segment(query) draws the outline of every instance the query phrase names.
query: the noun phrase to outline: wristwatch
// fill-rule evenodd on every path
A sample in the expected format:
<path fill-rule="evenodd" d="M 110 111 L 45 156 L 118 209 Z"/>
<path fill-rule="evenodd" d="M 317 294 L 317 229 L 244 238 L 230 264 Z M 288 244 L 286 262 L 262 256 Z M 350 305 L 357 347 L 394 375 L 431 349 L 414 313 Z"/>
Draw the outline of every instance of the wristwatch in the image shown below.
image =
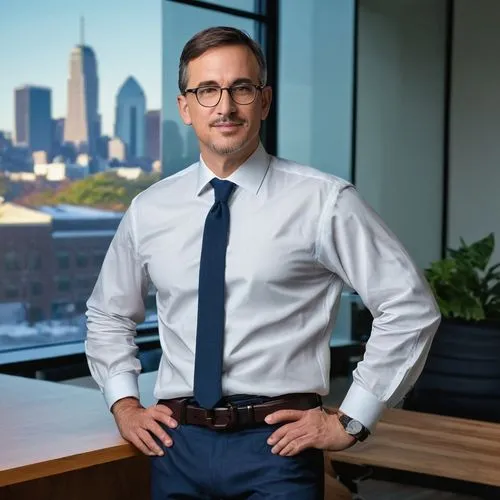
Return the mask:
<path fill-rule="evenodd" d="M 363 441 L 370 435 L 370 431 L 358 421 L 344 414 L 338 416 L 340 422 L 344 429 L 348 434 L 352 436 L 358 441 Z"/>

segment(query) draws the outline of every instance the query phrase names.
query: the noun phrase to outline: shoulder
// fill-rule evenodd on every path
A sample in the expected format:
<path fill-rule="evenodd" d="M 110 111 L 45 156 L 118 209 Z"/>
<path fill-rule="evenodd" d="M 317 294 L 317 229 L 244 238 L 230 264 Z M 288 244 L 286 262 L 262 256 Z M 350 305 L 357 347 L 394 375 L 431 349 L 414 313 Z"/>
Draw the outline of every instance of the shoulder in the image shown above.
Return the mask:
<path fill-rule="evenodd" d="M 271 156 L 271 167 L 273 174 L 288 179 L 291 183 L 300 182 L 303 186 L 307 186 L 313 190 L 317 190 L 329 193 L 330 195 L 334 196 L 346 188 L 350 187 L 354 187 L 350 182 L 340 177 L 322 171 L 311 166 L 295 162 L 291 160 L 279 157 Z"/>

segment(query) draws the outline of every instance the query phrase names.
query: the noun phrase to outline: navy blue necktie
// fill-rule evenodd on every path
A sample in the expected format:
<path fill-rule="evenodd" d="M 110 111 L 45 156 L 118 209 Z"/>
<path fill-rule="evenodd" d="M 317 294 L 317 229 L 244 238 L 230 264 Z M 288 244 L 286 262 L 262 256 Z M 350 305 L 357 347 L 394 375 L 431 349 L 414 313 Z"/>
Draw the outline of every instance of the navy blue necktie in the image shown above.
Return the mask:
<path fill-rule="evenodd" d="M 222 373 L 224 335 L 225 323 L 225 268 L 230 216 L 228 204 L 229 198 L 235 187 L 233 182 L 214 179 L 210 182 L 214 189 L 215 201 L 207 216 L 205 223 L 200 263 L 198 298 L 198 309 L 194 385 L 194 397 L 200 406 L 208 409 L 213 408 L 222 397 L 222 387 L 221 383 Z"/>

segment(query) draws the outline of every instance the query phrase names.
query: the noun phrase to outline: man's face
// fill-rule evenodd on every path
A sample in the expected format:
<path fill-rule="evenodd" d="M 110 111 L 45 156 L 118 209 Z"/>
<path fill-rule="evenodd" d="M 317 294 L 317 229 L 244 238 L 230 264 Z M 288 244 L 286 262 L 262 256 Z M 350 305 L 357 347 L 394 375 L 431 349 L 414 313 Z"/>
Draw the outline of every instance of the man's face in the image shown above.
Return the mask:
<path fill-rule="evenodd" d="M 221 99 L 215 107 L 204 107 L 199 104 L 195 95 L 191 93 L 178 97 L 179 112 L 185 124 L 192 126 L 199 140 L 202 155 L 207 149 L 216 154 L 224 157 L 252 152 L 258 144 L 261 123 L 268 115 L 272 94 L 270 87 L 265 87 L 262 91 L 258 91 L 254 102 L 247 105 L 236 104 L 227 91 L 223 91 Z M 207 85 L 222 87 L 229 87 L 236 84 L 249 83 L 260 85 L 258 61 L 247 46 L 234 45 L 211 49 L 188 64 L 188 89 Z"/>

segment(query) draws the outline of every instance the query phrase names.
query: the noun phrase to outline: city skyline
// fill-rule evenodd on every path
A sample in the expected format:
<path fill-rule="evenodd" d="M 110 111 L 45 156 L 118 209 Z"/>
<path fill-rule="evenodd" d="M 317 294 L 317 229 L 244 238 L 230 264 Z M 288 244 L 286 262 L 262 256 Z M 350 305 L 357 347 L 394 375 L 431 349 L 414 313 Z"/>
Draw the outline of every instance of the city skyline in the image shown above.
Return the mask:
<path fill-rule="evenodd" d="M 80 42 L 80 17 L 85 19 L 85 43 L 95 51 L 99 76 L 99 112 L 102 117 L 102 134 L 114 136 L 116 95 L 123 84 L 131 75 L 138 81 L 146 94 L 148 109 L 161 109 L 161 0 L 149 1 L 147 10 L 139 1 L 129 2 L 125 5 L 118 0 L 112 0 L 102 3 L 97 0 L 76 0 L 68 3 L 63 0 L 49 0 L 43 3 L 32 0 L 17 0 L 3 10 L 0 20 L 0 43 L 5 47 L 9 47 L 8 56 L 0 59 L 2 74 L 0 81 L 0 130 L 14 134 L 14 93 L 16 88 L 26 85 L 51 88 L 52 94 L 52 119 L 66 118 L 68 94 L 69 60 L 71 52 Z"/>

